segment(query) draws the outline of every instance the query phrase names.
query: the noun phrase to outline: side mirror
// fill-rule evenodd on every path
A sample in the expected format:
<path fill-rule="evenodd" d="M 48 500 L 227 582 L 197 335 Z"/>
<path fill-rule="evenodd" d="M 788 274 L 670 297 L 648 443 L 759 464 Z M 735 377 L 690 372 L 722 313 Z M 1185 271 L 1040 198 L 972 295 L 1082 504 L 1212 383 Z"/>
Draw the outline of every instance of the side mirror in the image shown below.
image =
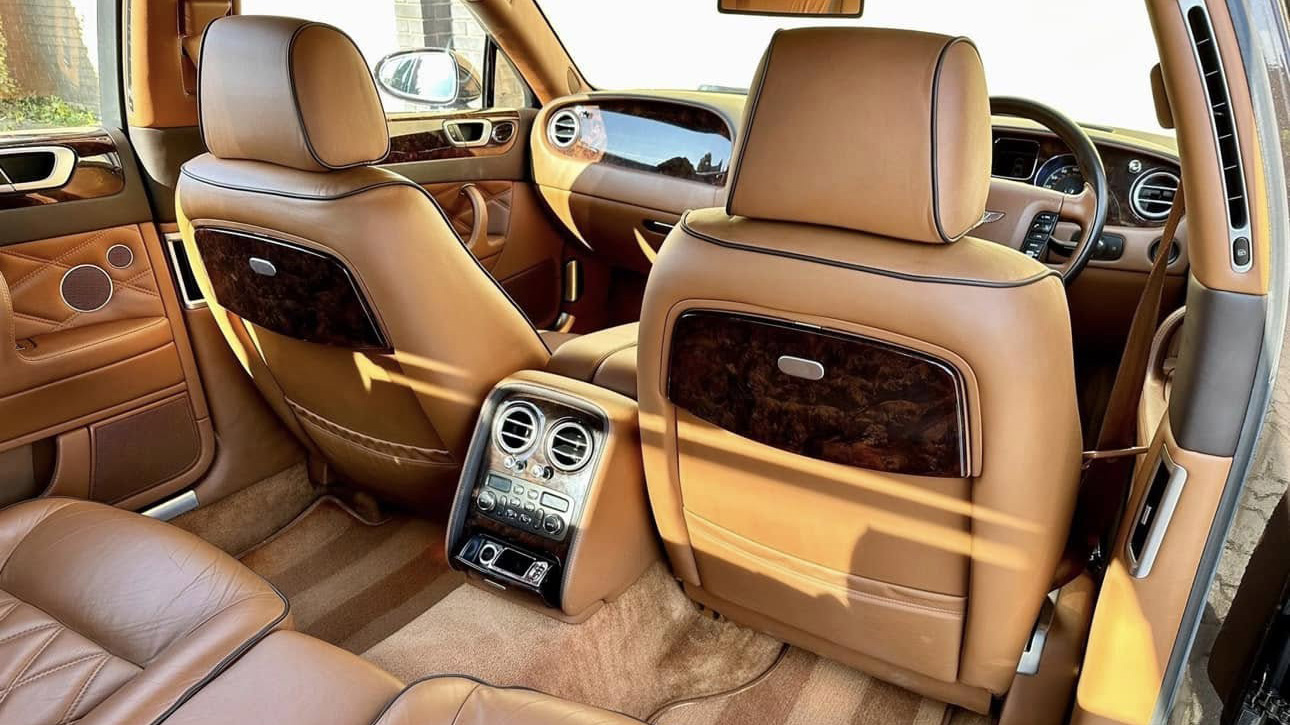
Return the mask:
<path fill-rule="evenodd" d="M 455 54 L 445 49 L 418 49 L 393 53 L 382 58 L 376 65 L 375 78 L 381 89 L 395 97 L 420 103 L 437 105 L 454 104 L 463 99 L 462 69 Z"/>

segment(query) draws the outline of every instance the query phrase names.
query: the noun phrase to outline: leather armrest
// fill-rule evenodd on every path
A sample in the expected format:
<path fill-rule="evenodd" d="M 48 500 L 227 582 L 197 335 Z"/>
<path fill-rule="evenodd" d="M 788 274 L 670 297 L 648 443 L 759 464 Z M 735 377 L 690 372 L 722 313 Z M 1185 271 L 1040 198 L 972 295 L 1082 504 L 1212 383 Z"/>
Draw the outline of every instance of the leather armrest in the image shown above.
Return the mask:
<path fill-rule="evenodd" d="M 631 323 L 583 335 L 564 343 L 553 354 L 546 368 L 549 372 L 600 386 L 636 400 L 636 349 L 638 337 L 638 323 Z"/>

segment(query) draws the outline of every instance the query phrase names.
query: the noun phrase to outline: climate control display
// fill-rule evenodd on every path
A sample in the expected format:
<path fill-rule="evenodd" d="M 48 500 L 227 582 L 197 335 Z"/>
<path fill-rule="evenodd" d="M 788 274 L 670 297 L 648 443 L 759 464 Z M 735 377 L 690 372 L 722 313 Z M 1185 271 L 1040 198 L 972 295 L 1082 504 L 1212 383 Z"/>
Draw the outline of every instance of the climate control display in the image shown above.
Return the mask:
<path fill-rule="evenodd" d="M 568 530 L 567 518 L 572 507 L 570 499 L 558 492 L 528 481 L 513 479 L 499 472 L 489 472 L 476 494 L 474 507 L 488 517 L 509 525 L 555 540 L 563 540 Z"/>

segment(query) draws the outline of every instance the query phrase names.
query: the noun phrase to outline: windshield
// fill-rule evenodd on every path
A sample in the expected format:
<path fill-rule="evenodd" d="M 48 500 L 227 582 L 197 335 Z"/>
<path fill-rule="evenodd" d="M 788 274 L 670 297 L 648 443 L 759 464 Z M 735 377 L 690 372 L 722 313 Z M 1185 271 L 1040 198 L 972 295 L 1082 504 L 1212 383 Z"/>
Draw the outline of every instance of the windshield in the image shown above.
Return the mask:
<path fill-rule="evenodd" d="M 980 49 L 992 95 L 1016 95 L 1045 103 L 1082 122 L 1159 133 L 1171 133 L 1157 123 L 1148 74 L 1158 58 L 1144 3 L 1125 0 L 994 0 L 974 3 L 961 0 L 867 0 L 862 19 L 762 17 L 720 14 L 715 0 L 537 0 L 551 24 L 586 79 L 599 89 L 697 89 L 745 91 L 775 29 L 820 25 L 856 25 L 903 28 L 970 37 Z"/>

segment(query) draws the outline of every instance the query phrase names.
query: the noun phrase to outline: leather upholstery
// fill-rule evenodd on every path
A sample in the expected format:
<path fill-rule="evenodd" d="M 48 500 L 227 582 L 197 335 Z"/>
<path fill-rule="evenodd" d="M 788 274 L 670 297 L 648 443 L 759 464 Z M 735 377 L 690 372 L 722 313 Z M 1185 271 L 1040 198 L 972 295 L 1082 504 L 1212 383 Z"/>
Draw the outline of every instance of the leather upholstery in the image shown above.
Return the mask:
<path fill-rule="evenodd" d="M 628 716 L 574 703 L 533 691 L 515 688 L 496 688 L 465 677 L 442 677 L 418 682 L 402 694 L 378 720 L 376 725 L 490 725 L 494 723 L 507 723 L 511 725 L 627 725 L 641 722 Z"/>
<path fill-rule="evenodd" d="M 427 510 L 445 502 L 453 490 L 482 399 L 497 381 L 516 370 L 543 367 L 550 354 L 536 330 L 464 246 L 426 190 L 394 172 L 365 166 L 330 171 L 305 163 L 300 152 L 269 151 L 267 131 L 221 118 L 205 130 L 218 138 L 212 152 L 185 163 L 177 192 L 177 217 L 197 279 L 224 334 L 270 404 L 302 440 L 352 482 L 407 505 Z M 328 253 L 344 262 L 393 348 L 391 353 L 368 353 L 306 342 L 271 332 L 230 312 L 214 294 L 193 230 L 208 226 L 257 234 Z M 282 65 L 286 51 L 257 65 L 238 55 L 244 47 L 275 43 L 301 53 L 301 40 L 313 39 L 332 73 L 343 75 L 349 63 L 367 67 L 351 42 L 322 26 L 270 17 L 241 17 L 216 21 L 204 46 L 202 88 L 218 87 L 218 96 L 203 91 L 203 112 L 210 119 L 255 101 L 262 89 L 301 81 L 305 57 L 297 58 L 295 76 L 279 77 L 264 64 Z M 370 139 L 387 142 L 385 125 L 359 119 L 346 128 L 344 142 L 324 143 L 312 127 L 299 133 L 335 167 L 370 161 L 384 155 Z M 366 95 L 341 83 L 338 91 L 318 95 L 316 114 L 347 120 Z M 291 147 L 292 139 L 277 137 L 274 146 Z M 308 127 L 311 107 L 301 106 Z M 238 154 L 253 155 L 260 160 L 240 160 Z"/>
<path fill-rule="evenodd" d="M 755 165 L 746 166 L 730 214 L 718 208 L 690 212 L 665 241 L 647 285 L 639 334 L 638 385 L 643 453 L 652 508 L 674 570 L 694 598 L 736 619 L 914 690 L 980 710 L 1008 689 L 1066 540 L 1078 479 L 1081 447 L 1069 315 L 1061 280 L 1041 264 L 1001 245 L 965 236 L 950 244 L 911 244 L 907 241 L 938 241 L 936 207 L 950 239 L 966 229 L 983 208 L 989 156 L 964 152 L 942 169 L 940 186 L 877 161 L 882 143 L 929 162 L 930 135 L 908 131 L 915 119 L 952 107 L 964 137 L 943 130 L 939 148 L 970 144 L 989 121 L 985 104 L 961 101 L 984 91 L 974 50 L 964 42 L 902 31 L 830 29 L 779 33 L 771 48 L 766 87 L 751 120 L 774 118 L 770 133 L 753 127 L 747 144 Z M 935 357 L 962 377 L 970 472 L 963 478 L 902 475 L 836 464 L 761 445 L 701 420 L 668 400 L 670 339 L 677 317 L 694 308 L 770 317 L 870 338 Z M 768 144 L 778 126 L 810 129 L 816 113 L 829 106 L 834 119 L 857 114 L 863 130 L 868 106 L 881 109 L 897 122 L 829 140 L 831 160 L 793 161 Z M 843 186 L 845 168 L 866 158 L 863 174 L 883 181 L 879 188 Z M 939 103 L 910 73 L 929 80 L 938 62 L 946 85 Z M 794 90 L 779 85 L 782 61 L 797 72 Z M 834 179 L 832 188 L 813 187 L 796 170 Z M 799 181 L 815 192 L 804 197 L 791 189 Z M 775 183 L 768 165 L 774 162 L 785 182 Z M 833 75 L 834 68 L 845 68 L 846 82 Z"/>
<path fill-rule="evenodd" d="M 633 399 L 637 398 L 636 381 L 636 352 L 639 324 L 633 323 L 609 328 L 579 336 L 555 348 L 547 367 L 547 371 L 575 379 L 593 383 Z"/>
<path fill-rule="evenodd" d="M 639 722 L 627 717 L 527 690 L 494 688 L 471 679 L 451 676 L 422 680 L 403 691 L 401 682 L 358 656 L 297 632 L 274 632 L 181 707 L 166 721 L 166 725 L 223 725 L 227 723 L 260 722 L 282 725 L 460 725 L 507 723 L 511 725 L 617 725 Z"/>
<path fill-rule="evenodd" d="M 82 723 L 153 723 L 229 663 L 237 654 L 276 627 L 289 626 L 287 602 L 269 585 L 213 546 L 173 527 L 104 505 L 66 499 L 41 499 L 0 510 L 0 684 L 6 696 L 0 700 L 0 721 L 36 725 L 78 721 Z"/>
<path fill-rule="evenodd" d="M 989 188 L 991 137 L 988 94 L 981 59 L 969 40 L 919 32 L 861 28 L 829 27 L 780 31 L 774 35 L 753 83 L 742 134 L 735 151 L 727 209 L 731 215 L 833 226 L 913 241 L 939 243 L 961 238 L 981 221 Z"/>
<path fill-rule="evenodd" d="M 389 153 L 389 141 L 383 110 L 371 72 L 351 39 L 334 27 L 291 18 L 234 16 L 213 21 L 206 32 L 200 66 L 199 106 L 202 135 L 210 153 L 221 159 L 259 160 L 306 171 L 334 170 L 378 162 Z"/>

